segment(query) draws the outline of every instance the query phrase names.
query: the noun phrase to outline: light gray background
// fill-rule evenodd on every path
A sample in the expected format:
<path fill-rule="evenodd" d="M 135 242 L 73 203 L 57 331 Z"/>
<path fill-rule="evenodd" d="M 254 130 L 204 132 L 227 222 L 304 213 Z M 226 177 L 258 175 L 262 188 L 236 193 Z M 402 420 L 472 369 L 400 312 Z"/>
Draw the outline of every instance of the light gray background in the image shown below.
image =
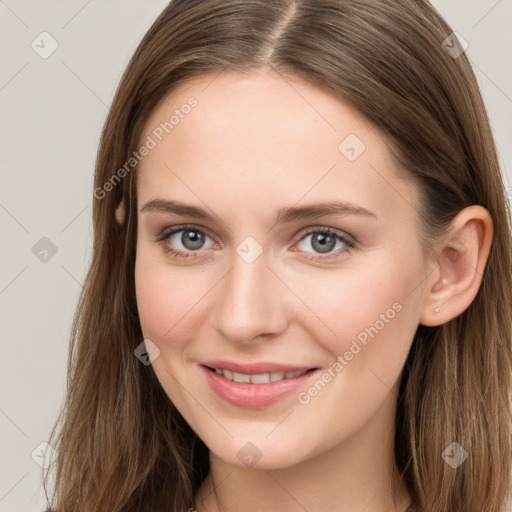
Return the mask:
<path fill-rule="evenodd" d="M 65 2 L 33 0 L 0 0 L 0 40 L 1 48 L 0 87 L 0 135 L 1 147 L 0 224 L 1 228 L 0 307 L 1 322 L 0 393 L 0 512 L 41 511 L 45 505 L 41 484 L 41 468 L 30 456 L 48 436 L 64 396 L 68 341 L 72 317 L 91 254 L 92 236 L 91 212 L 93 167 L 101 128 L 121 74 L 140 39 L 166 4 L 166 0 L 69 0 Z M 507 184 L 512 185 L 512 29 L 512 0 L 438 0 L 433 3 L 450 24 L 469 44 L 467 51 L 476 72 L 491 119 Z M 45 30 L 58 42 L 58 49 L 47 59 L 42 59 L 30 45 Z M 42 237 L 48 237 L 57 248 L 57 253 L 44 264 L 33 254 L 32 248 Z"/>

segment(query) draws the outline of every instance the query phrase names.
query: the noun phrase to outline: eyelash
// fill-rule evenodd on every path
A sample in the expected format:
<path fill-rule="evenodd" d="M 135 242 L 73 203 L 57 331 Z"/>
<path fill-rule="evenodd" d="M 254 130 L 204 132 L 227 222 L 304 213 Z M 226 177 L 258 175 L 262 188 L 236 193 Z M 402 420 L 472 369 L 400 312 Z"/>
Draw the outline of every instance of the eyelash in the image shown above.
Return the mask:
<path fill-rule="evenodd" d="M 318 234 L 334 236 L 338 240 L 342 242 L 346 247 L 325 255 L 316 252 L 314 256 L 305 256 L 306 259 L 325 261 L 329 259 L 338 257 L 341 253 L 348 252 L 356 248 L 356 241 L 331 228 L 325 227 L 315 227 L 309 228 L 301 235 L 300 241 L 312 234 Z M 190 257 L 195 258 L 199 256 L 193 253 L 199 253 L 201 250 L 185 252 L 172 248 L 167 242 L 169 237 L 181 231 L 191 230 L 202 235 L 209 236 L 204 230 L 195 225 L 188 224 L 184 225 L 176 226 L 170 230 L 164 232 L 155 239 L 162 245 L 165 251 L 172 254 L 176 258 L 185 260 Z"/>

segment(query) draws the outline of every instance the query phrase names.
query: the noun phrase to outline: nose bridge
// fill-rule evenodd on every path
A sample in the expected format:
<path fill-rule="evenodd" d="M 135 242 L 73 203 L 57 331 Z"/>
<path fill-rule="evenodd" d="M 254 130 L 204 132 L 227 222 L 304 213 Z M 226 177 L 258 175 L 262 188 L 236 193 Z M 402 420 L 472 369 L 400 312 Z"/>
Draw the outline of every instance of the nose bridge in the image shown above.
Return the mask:
<path fill-rule="evenodd" d="M 258 335 L 276 333 L 282 326 L 285 316 L 276 299 L 279 295 L 277 279 L 267 267 L 268 263 L 265 252 L 261 253 L 254 258 L 254 251 L 251 257 L 247 256 L 254 248 L 244 252 L 247 247 L 243 242 L 233 254 L 231 270 L 223 281 L 217 308 L 217 328 L 225 337 L 239 342 L 250 341 Z"/>

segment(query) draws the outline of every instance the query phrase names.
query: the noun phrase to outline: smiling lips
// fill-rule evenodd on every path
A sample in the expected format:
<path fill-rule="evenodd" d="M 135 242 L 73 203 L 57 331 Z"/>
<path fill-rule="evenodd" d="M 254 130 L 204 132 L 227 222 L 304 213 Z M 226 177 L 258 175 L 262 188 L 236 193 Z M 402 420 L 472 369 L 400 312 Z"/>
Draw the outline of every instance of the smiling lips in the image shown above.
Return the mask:
<path fill-rule="evenodd" d="M 226 361 L 209 361 L 201 364 L 201 368 L 205 374 L 208 382 L 213 391 L 226 401 L 234 405 L 252 408 L 262 407 L 273 403 L 287 396 L 304 384 L 317 369 L 309 367 L 294 365 L 287 365 L 272 363 L 256 363 L 247 365 Z"/>

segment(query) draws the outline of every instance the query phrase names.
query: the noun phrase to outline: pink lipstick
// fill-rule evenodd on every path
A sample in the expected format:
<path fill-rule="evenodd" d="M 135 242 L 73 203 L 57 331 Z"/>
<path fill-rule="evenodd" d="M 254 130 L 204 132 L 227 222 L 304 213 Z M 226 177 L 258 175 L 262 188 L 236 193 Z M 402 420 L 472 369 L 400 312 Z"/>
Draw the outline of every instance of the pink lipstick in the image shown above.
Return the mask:
<path fill-rule="evenodd" d="M 318 368 L 302 365 L 296 365 L 265 362 L 245 364 L 228 361 L 205 361 L 200 366 L 212 390 L 221 398 L 231 404 L 242 407 L 257 408 L 270 405 L 288 396 L 302 387 L 318 372 Z"/>

